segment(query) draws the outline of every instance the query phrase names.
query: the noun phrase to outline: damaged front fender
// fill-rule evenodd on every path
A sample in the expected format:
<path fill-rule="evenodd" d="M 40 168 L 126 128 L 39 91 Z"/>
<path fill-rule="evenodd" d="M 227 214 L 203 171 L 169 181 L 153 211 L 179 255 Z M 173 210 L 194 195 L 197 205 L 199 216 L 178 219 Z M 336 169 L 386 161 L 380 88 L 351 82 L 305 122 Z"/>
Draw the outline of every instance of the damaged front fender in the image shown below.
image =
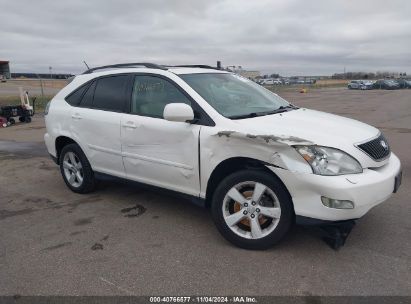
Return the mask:
<path fill-rule="evenodd" d="M 307 163 L 292 146 L 295 145 L 312 145 L 313 142 L 300 138 L 292 136 L 265 134 L 254 134 L 236 131 L 226 130 L 215 131 L 214 128 L 202 128 L 200 137 L 201 151 L 201 166 L 202 170 L 201 175 L 202 195 L 205 190 L 203 185 L 207 185 L 208 178 L 216 167 L 222 162 L 227 159 L 237 157 L 244 157 L 258 160 L 269 166 L 272 166 L 295 172 L 308 173 L 312 173 L 311 167 Z"/>

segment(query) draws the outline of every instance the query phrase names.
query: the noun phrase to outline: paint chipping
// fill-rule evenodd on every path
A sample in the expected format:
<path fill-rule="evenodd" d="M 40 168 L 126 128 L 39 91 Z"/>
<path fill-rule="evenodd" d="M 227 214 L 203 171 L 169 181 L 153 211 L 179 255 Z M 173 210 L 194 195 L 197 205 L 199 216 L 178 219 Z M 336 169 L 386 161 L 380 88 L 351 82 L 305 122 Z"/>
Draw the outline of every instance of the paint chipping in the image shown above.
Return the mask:
<path fill-rule="evenodd" d="M 234 131 L 221 131 L 216 134 L 220 137 L 224 136 L 229 137 L 234 133 L 236 132 Z"/>
<path fill-rule="evenodd" d="M 226 131 L 219 131 L 216 135 L 220 137 L 224 136 L 228 138 L 233 137 L 231 138 L 256 139 L 260 139 L 264 140 L 267 144 L 271 142 L 275 143 L 288 144 L 286 145 L 301 144 L 313 144 L 313 142 L 298 137 L 292 136 L 281 135 L 259 134 L 249 134 L 251 133 L 245 134 L 240 132 L 232 131 L 228 131 L 230 130 Z"/>

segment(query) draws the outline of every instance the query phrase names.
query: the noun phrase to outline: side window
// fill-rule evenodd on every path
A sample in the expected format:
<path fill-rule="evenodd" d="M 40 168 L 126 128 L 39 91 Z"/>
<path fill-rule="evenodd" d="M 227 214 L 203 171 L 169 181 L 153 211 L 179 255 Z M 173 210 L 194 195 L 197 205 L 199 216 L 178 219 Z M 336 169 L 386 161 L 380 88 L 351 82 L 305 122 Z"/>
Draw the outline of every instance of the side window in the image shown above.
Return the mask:
<path fill-rule="evenodd" d="M 84 94 L 80 104 L 81 107 L 91 108 L 92 106 L 94 93 L 96 85 L 96 81 L 94 81 L 88 88 L 88 89 L 85 94 Z"/>
<path fill-rule="evenodd" d="M 65 99 L 70 105 L 74 106 L 78 106 L 80 103 L 81 99 L 86 91 L 89 85 L 88 84 L 82 86 L 76 90 L 67 97 Z"/>
<path fill-rule="evenodd" d="M 92 106 L 93 108 L 105 110 L 116 111 L 120 112 L 124 110 L 125 103 L 126 101 L 125 96 L 125 92 L 127 83 L 128 75 L 120 75 L 118 76 L 113 76 L 101 78 L 96 81 L 96 84 Z"/>
<path fill-rule="evenodd" d="M 134 80 L 131 107 L 131 113 L 146 116 L 163 118 L 164 107 L 170 103 L 185 103 L 191 105 L 190 100 L 174 85 L 165 79 L 153 76 L 136 76 Z"/>

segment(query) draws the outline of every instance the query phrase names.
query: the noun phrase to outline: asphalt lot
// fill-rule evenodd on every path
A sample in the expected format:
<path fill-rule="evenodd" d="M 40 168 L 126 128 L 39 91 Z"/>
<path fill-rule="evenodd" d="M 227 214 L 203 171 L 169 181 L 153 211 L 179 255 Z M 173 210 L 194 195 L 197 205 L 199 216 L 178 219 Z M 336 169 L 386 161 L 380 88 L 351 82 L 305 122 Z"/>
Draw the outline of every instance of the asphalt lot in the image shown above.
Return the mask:
<path fill-rule="evenodd" d="M 58 168 L 47 155 L 41 139 L 45 131 L 43 119 L 39 114 L 31 124 L 20 124 L 0 130 L 0 295 L 251 295 L 411 295 L 411 178 L 411 90 L 385 91 L 350 91 L 344 88 L 332 89 L 316 89 L 304 94 L 289 91 L 279 94 L 299 106 L 326 111 L 361 120 L 382 129 L 389 141 L 392 149 L 401 159 L 404 173 L 402 186 L 399 192 L 383 204 L 376 207 L 357 223 L 345 246 L 338 251 L 331 250 L 319 237 L 315 229 L 295 227 L 281 244 L 267 251 L 247 251 L 232 246 L 219 235 L 207 211 L 181 200 L 120 183 L 102 182 L 96 192 L 88 195 L 73 194 L 64 184 Z M 123 210 L 137 206 L 137 210 Z"/>

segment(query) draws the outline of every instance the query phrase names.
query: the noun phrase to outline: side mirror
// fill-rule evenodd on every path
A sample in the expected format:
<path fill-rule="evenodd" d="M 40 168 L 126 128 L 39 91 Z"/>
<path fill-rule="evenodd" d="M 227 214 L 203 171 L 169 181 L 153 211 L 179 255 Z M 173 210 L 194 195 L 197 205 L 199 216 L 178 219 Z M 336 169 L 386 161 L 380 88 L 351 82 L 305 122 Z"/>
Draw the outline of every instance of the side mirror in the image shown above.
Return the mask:
<path fill-rule="evenodd" d="M 194 119 L 194 113 L 190 105 L 183 103 L 170 103 L 165 106 L 163 114 L 164 119 L 169 120 L 167 121 L 185 122 L 190 121 Z"/>

